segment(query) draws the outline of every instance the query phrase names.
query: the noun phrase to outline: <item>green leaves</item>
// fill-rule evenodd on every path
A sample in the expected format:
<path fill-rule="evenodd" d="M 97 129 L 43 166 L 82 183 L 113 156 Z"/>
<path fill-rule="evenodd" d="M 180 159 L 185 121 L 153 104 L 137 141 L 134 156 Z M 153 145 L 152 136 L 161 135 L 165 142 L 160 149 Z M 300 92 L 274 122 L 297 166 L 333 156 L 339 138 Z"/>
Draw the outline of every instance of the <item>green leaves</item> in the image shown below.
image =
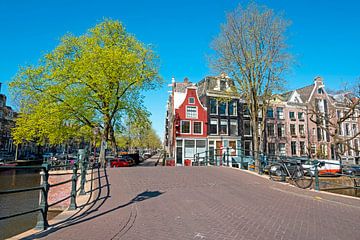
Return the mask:
<path fill-rule="evenodd" d="M 69 137 L 68 132 L 76 129 L 88 130 L 97 126 L 101 126 L 104 133 L 106 132 L 126 115 L 134 114 L 133 105 L 145 109 L 139 99 L 143 99 L 140 93 L 142 89 L 153 89 L 161 83 L 158 71 L 158 57 L 153 51 L 127 32 L 120 22 L 111 20 L 106 20 L 93 28 L 83 35 L 77 37 L 70 34 L 64 36 L 58 46 L 50 53 L 41 58 L 38 66 L 28 66 L 20 69 L 10 86 L 15 96 L 19 101 L 21 113 L 14 134 L 18 140 L 22 139 L 43 141 L 47 139 L 54 143 L 64 141 Z"/>

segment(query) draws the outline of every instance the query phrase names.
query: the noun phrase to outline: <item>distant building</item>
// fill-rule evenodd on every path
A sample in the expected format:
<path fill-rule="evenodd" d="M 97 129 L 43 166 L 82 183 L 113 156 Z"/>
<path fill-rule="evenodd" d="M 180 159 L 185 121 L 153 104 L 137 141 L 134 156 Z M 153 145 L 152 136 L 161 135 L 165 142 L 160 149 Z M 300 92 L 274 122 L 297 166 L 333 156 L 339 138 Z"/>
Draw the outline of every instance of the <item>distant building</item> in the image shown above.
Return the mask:
<path fill-rule="evenodd" d="M 15 147 L 13 143 L 13 140 L 11 136 L 11 129 L 16 126 L 15 125 L 15 118 L 17 117 L 17 113 L 9 106 L 6 105 L 6 101 L 7 99 L 5 95 L 4 94 L 0 94 L 0 151 L 5 152 L 11 153 L 15 151 Z M 0 84 L 0 91 L 1 89 L 1 82 Z"/>

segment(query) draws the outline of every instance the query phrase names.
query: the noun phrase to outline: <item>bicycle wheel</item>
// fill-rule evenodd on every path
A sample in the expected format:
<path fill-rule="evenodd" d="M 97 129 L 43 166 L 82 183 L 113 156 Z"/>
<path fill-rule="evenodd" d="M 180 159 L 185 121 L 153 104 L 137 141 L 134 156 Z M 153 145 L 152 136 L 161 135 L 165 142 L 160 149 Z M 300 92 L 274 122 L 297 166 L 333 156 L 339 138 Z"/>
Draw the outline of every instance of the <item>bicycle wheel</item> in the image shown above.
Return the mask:
<path fill-rule="evenodd" d="M 305 170 L 302 166 L 297 166 L 293 175 L 293 179 L 295 183 L 298 187 L 303 189 L 308 188 L 312 185 L 313 180 L 313 176 L 310 170 L 309 171 Z"/>
<path fill-rule="evenodd" d="M 269 176 L 271 180 L 276 181 L 284 181 L 286 176 L 286 173 L 284 167 L 280 164 L 275 163 L 275 164 L 270 165 L 269 172 Z"/>

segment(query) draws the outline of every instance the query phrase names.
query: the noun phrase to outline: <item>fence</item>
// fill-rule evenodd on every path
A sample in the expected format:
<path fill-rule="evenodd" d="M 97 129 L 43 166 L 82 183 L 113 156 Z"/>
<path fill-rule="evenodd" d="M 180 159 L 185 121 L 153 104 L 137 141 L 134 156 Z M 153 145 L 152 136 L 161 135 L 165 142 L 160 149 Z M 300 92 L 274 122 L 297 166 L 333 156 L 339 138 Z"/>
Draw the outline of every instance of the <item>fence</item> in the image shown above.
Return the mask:
<path fill-rule="evenodd" d="M 53 206 L 58 204 L 70 198 L 69 210 L 73 210 L 77 209 L 76 200 L 77 194 L 84 195 L 85 191 L 86 173 L 88 169 L 88 161 L 83 157 L 82 160 L 73 162 L 67 161 L 63 162 L 63 164 L 57 163 L 52 165 L 52 164 L 46 161 L 40 166 L 0 166 L 0 170 L 5 169 L 27 169 L 40 170 L 41 182 L 40 186 L 18 189 L 13 189 L 2 191 L 0 191 L 0 195 L 31 191 L 36 191 L 40 190 L 40 196 L 39 207 L 35 209 L 18 213 L 13 214 L 6 216 L 0 216 L 0 220 L 8 219 L 11 218 L 36 212 L 40 211 L 39 212 L 36 226 L 34 228 L 44 230 L 49 226 L 47 217 L 48 209 Z M 72 186 L 71 191 L 69 195 L 51 204 L 48 203 L 48 195 L 50 188 L 58 186 L 65 184 L 71 182 Z M 72 169 L 72 175 L 71 179 L 60 182 L 53 184 L 49 184 L 49 171 L 56 169 Z M 77 183 L 79 176 L 81 176 L 80 186 L 81 187 L 77 188 Z M 80 173 L 78 173 L 79 166 L 80 164 Z"/>
<path fill-rule="evenodd" d="M 279 155 L 273 155 L 265 154 L 262 152 L 256 152 L 239 148 L 235 149 L 227 148 L 223 148 L 219 149 L 214 149 L 194 154 L 193 166 L 227 166 L 250 170 L 255 170 L 255 155 L 259 156 L 260 165 L 257 167 L 260 174 L 267 172 L 270 164 L 284 160 L 291 162 L 294 164 L 300 164 L 312 174 L 315 180 L 312 187 L 316 190 L 325 190 L 330 191 L 330 190 L 353 189 L 355 190 L 355 195 L 358 196 L 360 192 L 357 192 L 360 187 L 360 166 L 355 166 L 347 164 L 342 164 L 341 161 L 315 159 L 311 159 L 308 157 L 302 157 Z M 345 169 L 351 169 L 354 168 L 351 173 Z"/>

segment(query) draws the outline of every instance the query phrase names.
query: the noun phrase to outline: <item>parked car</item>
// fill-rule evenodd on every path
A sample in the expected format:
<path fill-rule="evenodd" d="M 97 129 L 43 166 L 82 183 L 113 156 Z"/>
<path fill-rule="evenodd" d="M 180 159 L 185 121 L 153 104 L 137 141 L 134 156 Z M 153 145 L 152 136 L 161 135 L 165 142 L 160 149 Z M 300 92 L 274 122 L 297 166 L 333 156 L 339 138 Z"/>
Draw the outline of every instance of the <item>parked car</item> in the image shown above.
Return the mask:
<path fill-rule="evenodd" d="M 341 172 L 340 169 L 340 161 L 336 160 L 319 160 L 320 165 L 318 167 L 318 171 L 319 175 L 335 175 Z M 309 170 L 314 176 L 315 172 L 315 168 L 313 164 L 312 160 L 309 160 L 302 164 L 302 165 L 304 169 L 309 169 Z"/>
<path fill-rule="evenodd" d="M 110 167 L 129 167 L 130 165 L 128 161 L 129 160 L 127 160 L 123 158 L 116 158 L 110 162 Z"/>
<path fill-rule="evenodd" d="M 342 169 L 342 173 L 348 175 L 356 176 L 360 176 L 360 165 L 354 165 L 350 166 L 344 166 Z"/>

